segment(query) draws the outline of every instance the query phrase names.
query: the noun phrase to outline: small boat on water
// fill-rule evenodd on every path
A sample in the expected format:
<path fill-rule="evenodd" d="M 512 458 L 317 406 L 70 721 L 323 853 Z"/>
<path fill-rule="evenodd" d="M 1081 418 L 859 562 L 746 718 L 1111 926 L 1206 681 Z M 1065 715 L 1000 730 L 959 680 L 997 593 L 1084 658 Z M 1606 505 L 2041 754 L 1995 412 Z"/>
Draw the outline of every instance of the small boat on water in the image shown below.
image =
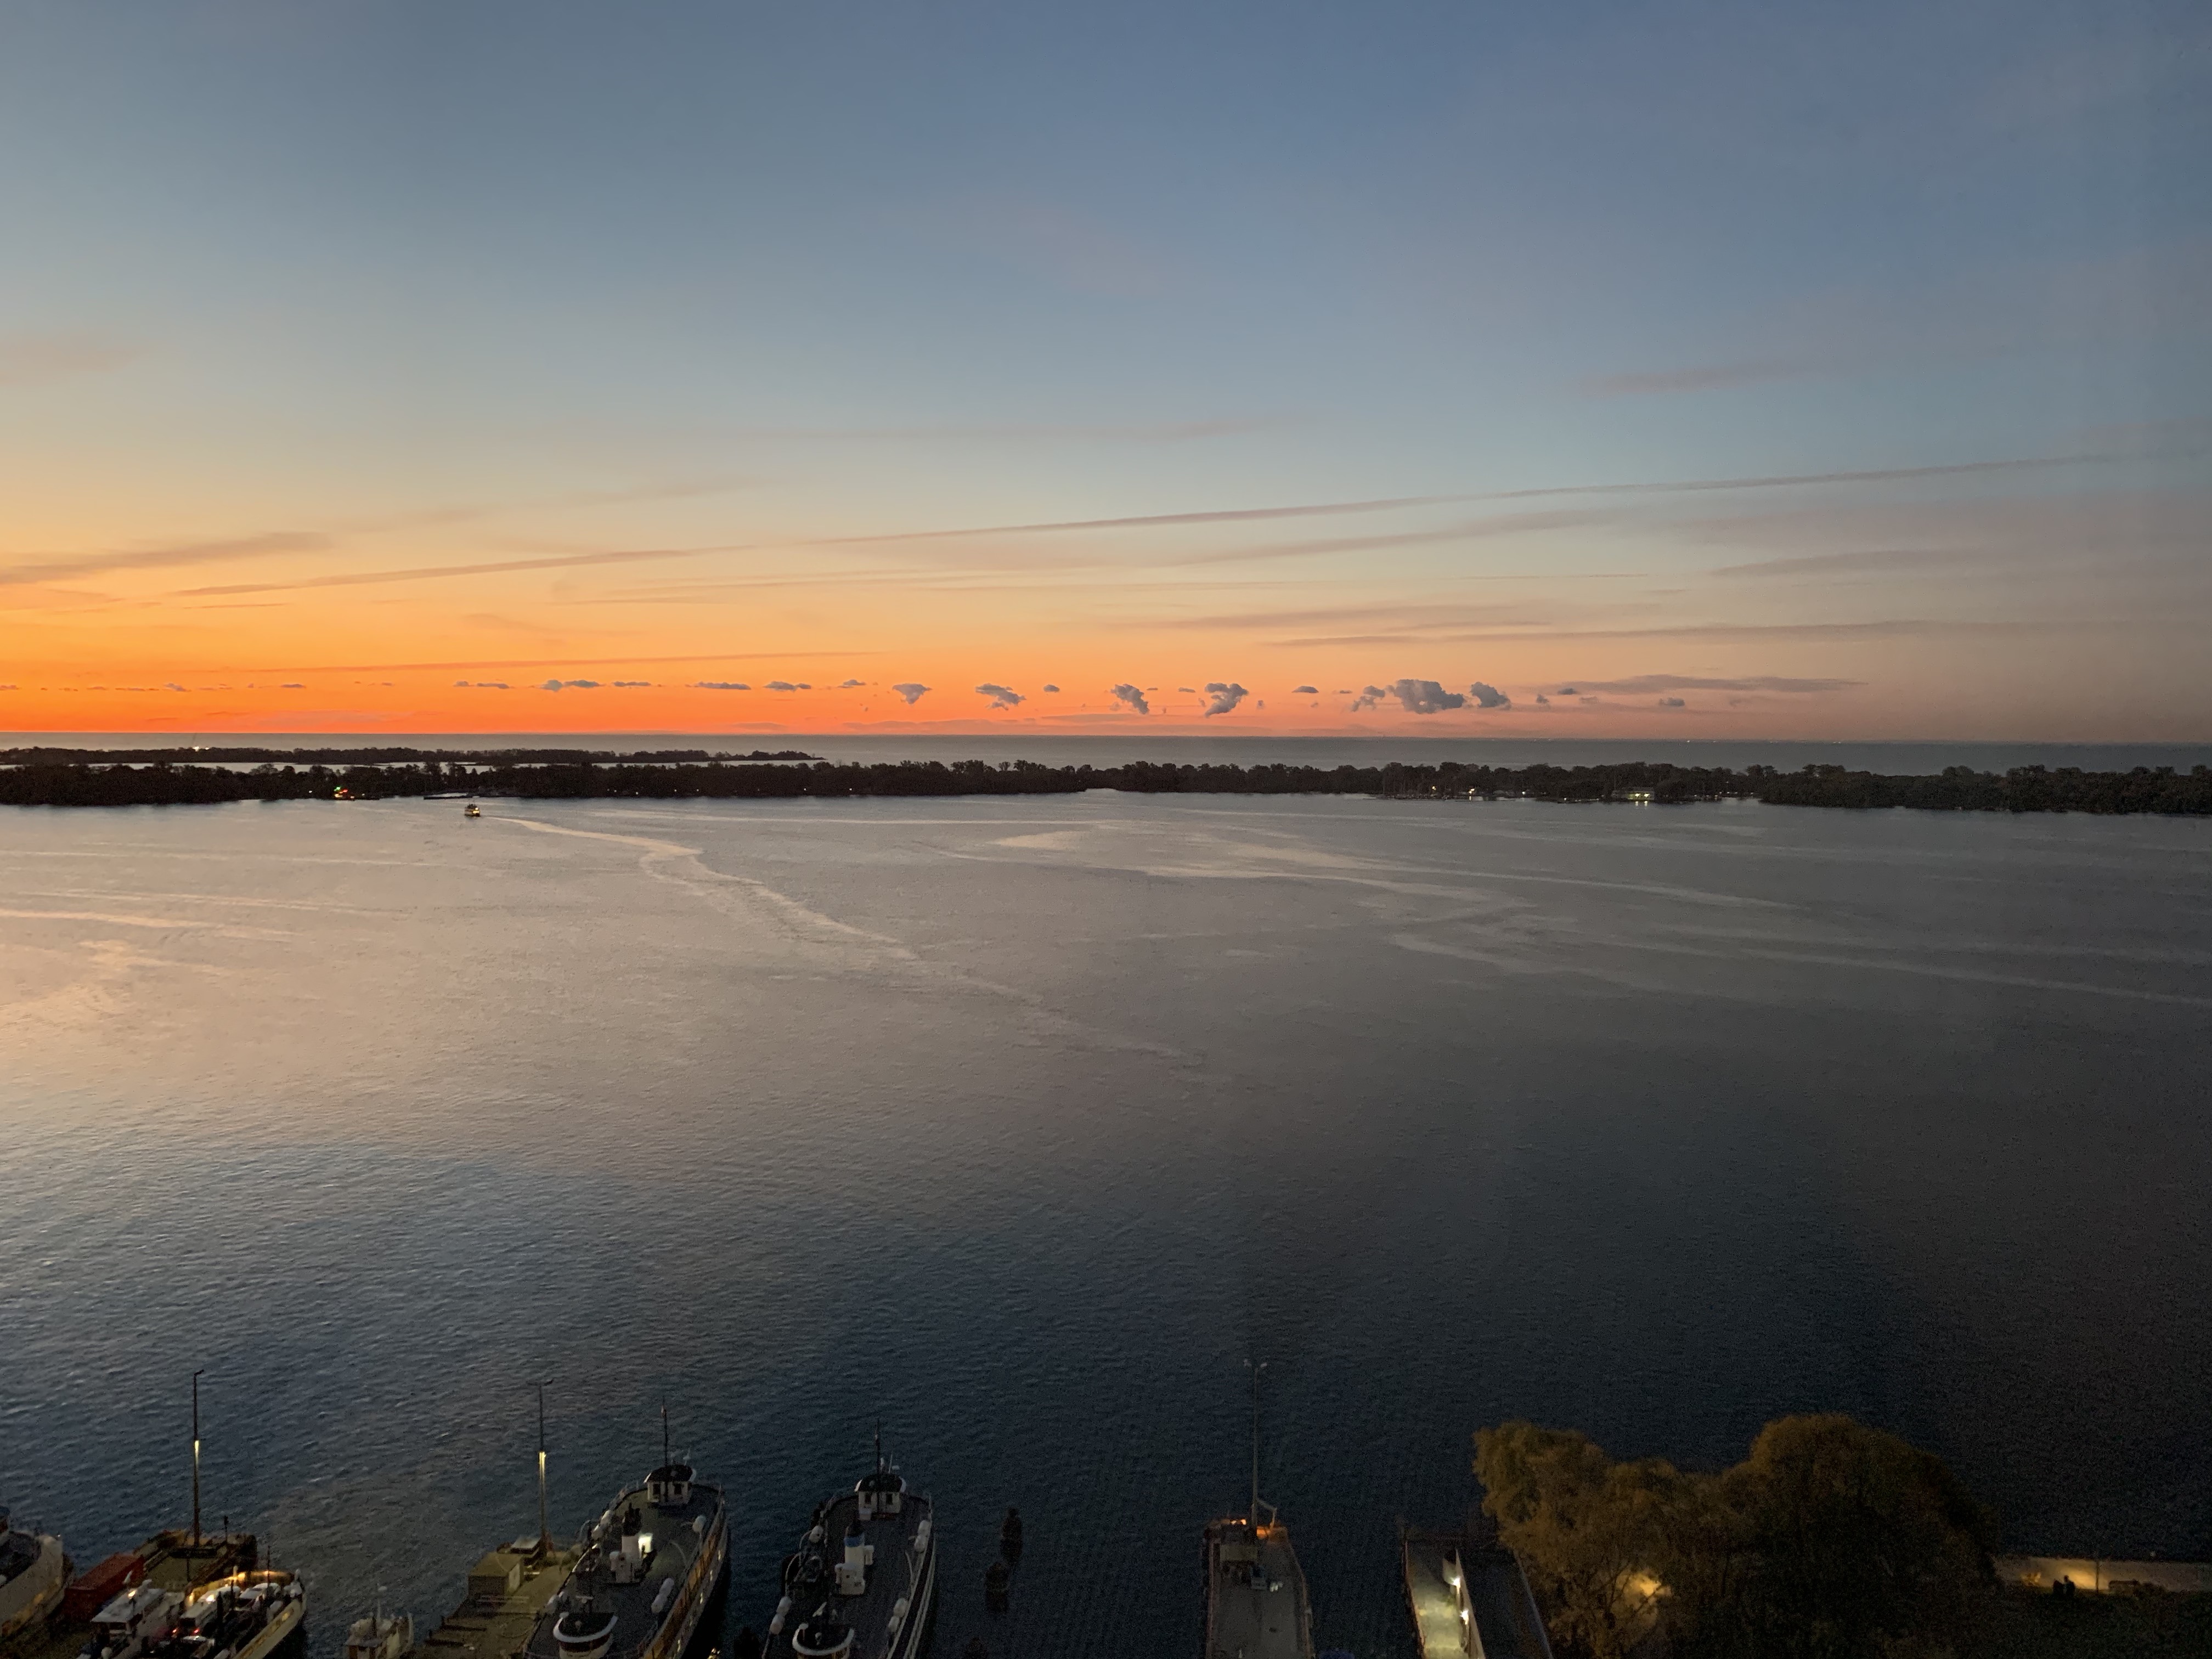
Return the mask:
<path fill-rule="evenodd" d="M 885 1456 L 878 1434 L 876 1468 L 844 1492 L 818 1506 L 803 1542 L 783 1565 L 782 1596 L 769 1625 L 769 1659 L 912 1659 L 924 1650 L 933 1613 L 936 1566 L 932 1504 L 926 1496 L 912 1492 Z"/>
<path fill-rule="evenodd" d="M 464 807 L 464 817 L 469 818 L 479 818 L 482 815 L 481 807 L 477 803 L 471 801 Z"/>
<path fill-rule="evenodd" d="M 144 1644 L 143 1659 L 266 1659 L 305 1625 L 307 1605 L 305 1590 L 293 1573 L 273 1568 L 236 1573 L 198 1587 L 185 1601 L 178 1618 L 162 1633 Z"/>

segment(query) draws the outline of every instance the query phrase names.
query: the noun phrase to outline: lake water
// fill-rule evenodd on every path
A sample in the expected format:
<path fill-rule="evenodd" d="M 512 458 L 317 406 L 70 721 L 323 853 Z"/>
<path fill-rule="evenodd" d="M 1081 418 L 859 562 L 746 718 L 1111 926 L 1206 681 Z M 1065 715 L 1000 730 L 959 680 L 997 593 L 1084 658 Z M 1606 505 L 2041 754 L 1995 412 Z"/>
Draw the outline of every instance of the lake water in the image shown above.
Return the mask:
<path fill-rule="evenodd" d="M 1190 1652 L 1200 1620 L 1198 1528 L 1246 1499 L 1246 1357 L 1270 1361 L 1263 1488 L 1299 1539 L 1323 1639 L 1367 1657 L 1407 1651 L 1392 1528 L 1454 1521 L 1471 1500 L 1469 1431 L 1513 1415 L 1586 1429 L 1614 1453 L 1723 1464 L 1776 1413 L 1838 1408 L 1904 1433 L 1949 1458 L 2024 1548 L 2203 1554 L 2211 1540 L 2212 823 L 2157 820 L 1098 795 L 1030 800 L 489 805 L 474 823 L 445 801 L 7 814 L 0 831 L 0 1502 L 64 1531 L 82 1564 L 185 1513 L 188 1373 L 204 1366 L 206 1516 L 254 1526 L 310 1578 L 319 1654 L 377 1596 L 434 1620 L 481 1549 L 535 1528 L 533 1382 L 550 1379 L 554 1526 L 564 1535 L 659 1455 L 658 1413 L 733 1499 L 732 1621 L 765 1620 L 778 1563 L 817 1499 L 861 1471 L 875 1423 L 944 1516 L 943 1655 L 981 1631 L 998 1657 Z M 1006 1504 L 1030 1522 L 1010 1615 L 986 1614 L 980 1581 Z"/>

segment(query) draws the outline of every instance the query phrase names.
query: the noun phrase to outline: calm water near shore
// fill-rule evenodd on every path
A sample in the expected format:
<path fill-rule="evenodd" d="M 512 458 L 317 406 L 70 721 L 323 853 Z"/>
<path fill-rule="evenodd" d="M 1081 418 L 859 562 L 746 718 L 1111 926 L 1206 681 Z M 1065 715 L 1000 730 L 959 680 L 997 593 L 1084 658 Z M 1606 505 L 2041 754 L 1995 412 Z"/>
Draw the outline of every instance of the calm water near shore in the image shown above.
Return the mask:
<path fill-rule="evenodd" d="M 2205 1553 L 2212 1545 L 2211 1398 L 2212 824 L 1802 811 L 1737 805 L 1662 809 L 1097 794 L 1006 800 L 614 804 L 319 803 L 0 814 L 0 1503 L 64 1531 L 80 1564 L 178 1519 L 188 1502 L 186 1376 L 204 1365 L 207 1515 L 258 1528 L 310 1581 L 319 1656 L 376 1596 L 435 1620 L 483 1547 L 535 1528 L 533 1381 L 550 1378 L 554 1525 L 565 1534 L 657 1457 L 664 1396 L 683 1445 L 733 1494 L 732 1620 L 764 1620 L 778 1564 L 816 1499 L 860 1471 L 877 1418 L 908 1475 L 939 1499 L 947 1552 L 940 1655 L 981 1631 L 997 1656 L 1182 1654 L 1197 1643 L 1199 1527 L 1245 1491 L 1244 1357 L 1271 1360 L 1265 1487 L 1300 1540 L 1323 1641 L 1368 1656 L 1407 1651 L 1392 1526 L 1452 1521 L 1470 1500 L 1468 1431 L 1510 1415 L 1584 1427 L 1615 1454 L 1732 1462 L 1767 1417 L 1845 1409 L 1940 1450 L 2002 1515 L 2009 1544 L 2070 1553 Z M 1030 1522 L 1010 1616 L 985 1613 L 980 1581 L 1006 1504 Z"/>

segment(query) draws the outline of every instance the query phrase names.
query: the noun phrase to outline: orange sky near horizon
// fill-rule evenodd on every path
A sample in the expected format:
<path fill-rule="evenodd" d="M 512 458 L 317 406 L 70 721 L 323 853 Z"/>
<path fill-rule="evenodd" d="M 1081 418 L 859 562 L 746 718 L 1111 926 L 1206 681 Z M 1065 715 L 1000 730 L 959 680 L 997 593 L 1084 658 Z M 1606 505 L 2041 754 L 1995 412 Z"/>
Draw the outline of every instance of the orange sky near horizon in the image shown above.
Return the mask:
<path fill-rule="evenodd" d="M 2193 713 L 2120 720 L 2070 691 L 2069 676 L 2124 650 L 2081 615 L 2063 567 L 1991 604 L 1984 574 L 1992 547 L 2017 560 L 2023 534 L 2147 533 L 2142 501 L 2079 488 L 2091 465 L 2052 462 L 1650 489 L 1565 486 L 1538 499 L 1308 501 L 963 526 L 775 522 L 750 490 L 637 486 L 590 501 L 397 513 L 392 523 L 167 537 L 124 514 L 97 545 L 13 561 L 0 601 L 7 623 L 0 722 L 13 732 L 714 732 L 1195 731 L 1422 736 L 2183 738 L 2204 735 Z M 2173 704 L 2155 653 L 2138 653 L 2140 709 Z M 1853 550 L 1875 536 L 1933 545 L 1907 566 Z M 2021 696 L 2021 655 L 2042 664 L 2048 696 Z M 2153 638 L 2156 623 L 2133 617 L 2112 632 Z"/>

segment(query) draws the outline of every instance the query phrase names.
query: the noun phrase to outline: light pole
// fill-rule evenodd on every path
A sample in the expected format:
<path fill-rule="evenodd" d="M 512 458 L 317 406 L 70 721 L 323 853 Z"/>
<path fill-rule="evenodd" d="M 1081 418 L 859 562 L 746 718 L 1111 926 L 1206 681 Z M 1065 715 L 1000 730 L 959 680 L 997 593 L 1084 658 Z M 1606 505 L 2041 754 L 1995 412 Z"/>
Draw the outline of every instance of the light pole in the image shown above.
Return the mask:
<path fill-rule="evenodd" d="M 537 1455 L 541 1517 L 539 1547 L 541 1556 L 550 1556 L 551 1551 L 547 1493 L 547 1455 L 545 1440 L 544 1394 L 545 1382 L 538 1383 L 538 1442 Z"/>
<path fill-rule="evenodd" d="M 197 1559 L 201 1540 L 201 1502 L 200 1482 L 201 1444 L 198 1395 L 198 1380 L 204 1368 L 191 1372 L 191 1414 L 192 1418 L 191 1455 L 192 1514 L 191 1528 L 193 1553 Z"/>

